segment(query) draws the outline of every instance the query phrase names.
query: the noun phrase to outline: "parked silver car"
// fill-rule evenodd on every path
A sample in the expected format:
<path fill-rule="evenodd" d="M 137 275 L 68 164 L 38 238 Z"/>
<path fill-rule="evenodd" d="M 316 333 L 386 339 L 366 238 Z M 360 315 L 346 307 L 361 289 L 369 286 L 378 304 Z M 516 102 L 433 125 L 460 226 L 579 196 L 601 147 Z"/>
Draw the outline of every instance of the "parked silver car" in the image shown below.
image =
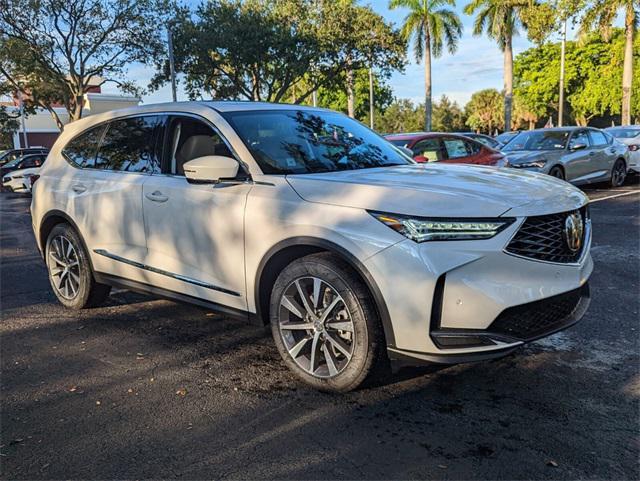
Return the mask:
<path fill-rule="evenodd" d="M 612 187 L 621 186 L 626 178 L 628 159 L 628 147 L 614 140 L 612 136 L 598 129 L 581 127 L 564 127 L 562 128 L 540 129 L 521 132 L 501 150 L 507 157 L 507 166 L 515 168 L 545 173 L 558 178 L 566 180 L 576 185 L 599 182 L 609 182 Z"/>

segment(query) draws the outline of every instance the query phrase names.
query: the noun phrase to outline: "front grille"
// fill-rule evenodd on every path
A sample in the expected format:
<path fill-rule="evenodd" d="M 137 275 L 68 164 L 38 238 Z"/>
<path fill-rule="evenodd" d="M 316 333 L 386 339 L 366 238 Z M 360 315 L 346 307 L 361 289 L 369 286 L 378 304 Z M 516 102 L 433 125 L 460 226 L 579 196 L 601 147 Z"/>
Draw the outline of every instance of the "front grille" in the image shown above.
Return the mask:
<path fill-rule="evenodd" d="M 490 333 L 502 335 L 524 341 L 529 341 L 553 332 L 562 328 L 575 320 L 575 314 L 582 299 L 589 297 L 588 285 L 584 284 L 581 288 L 545 299 L 527 304 L 509 308 L 502 312 L 487 329 Z"/>
<path fill-rule="evenodd" d="M 588 227 L 588 212 L 586 207 L 579 210 L 554 214 L 528 217 L 522 225 L 507 247 L 507 252 L 517 255 L 550 262 L 563 263 L 573 263 L 579 260 L 585 247 Z M 563 234 L 567 217 L 574 213 L 579 213 L 583 221 L 583 233 L 580 247 L 577 252 L 572 252 L 569 248 Z"/>

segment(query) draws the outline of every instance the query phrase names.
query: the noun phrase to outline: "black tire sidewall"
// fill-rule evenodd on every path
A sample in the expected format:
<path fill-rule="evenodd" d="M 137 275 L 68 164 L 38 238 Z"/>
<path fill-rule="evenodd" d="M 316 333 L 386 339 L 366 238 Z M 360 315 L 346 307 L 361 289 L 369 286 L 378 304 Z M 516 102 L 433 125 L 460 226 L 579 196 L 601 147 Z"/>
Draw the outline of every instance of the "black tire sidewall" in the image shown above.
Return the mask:
<path fill-rule="evenodd" d="M 560 167 L 556 166 L 553 166 L 549 172 L 549 175 L 560 180 L 565 180 L 564 172 L 563 171 Z M 559 172 L 560 175 L 554 175 L 555 172 Z"/>
<path fill-rule="evenodd" d="M 618 159 L 614 164 L 613 168 L 612 169 L 611 179 L 610 183 L 611 187 L 619 187 L 623 185 L 626 178 L 626 172 L 621 182 L 616 184 L 615 179 L 615 173 L 618 168 L 618 167 L 621 163 L 626 171 L 626 165 L 624 161 L 620 159 Z"/>
<path fill-rule="evenodd" d="M 362 383 L 371 369 L 379 348 L 378 320 L 374 309 L 362 294 L 362 286 L 351 272 L 330 256 L 312 255 L 297 260 L 285 267 L 278 277 L 272 290 L 270 304 L 270 317 L 272 334 L 277 348 L 285 363 L 301 380 L 319 390 L 335 392 L 346 392 L 354 389 Z M 342 297 L 350 314 L 354 325 L 355 343 L 353 354 L 349 363 L 341 373 L 330 379 L 314 377 L 299 367 L 289 354 L 278 328 L 280 299 L 285 290 L 295 279 L 307 276 L 317 277 L 330 284 Z"/>
<path fill-rule="evenodd" d="M 88 254 L 80 237 L 74 229 L 69 224 L 57 224 L 51 231 L 47 239 L 45 246 L 45 261 L 47 265 L 48 276 L 54 293 L 60 302 L 66 307 L 73 309 L 82 309 L 88 305 L 93 281 L 92 269 Z M 67 299 L 60 295 L 52 278 L 49 266 L 49 254 L 52 240 L 61 235 L 70 240 L 73 246 L 76 251 L 79 263 L 79 271 L 80 283 L 77 295 L 72 299 Z"/>

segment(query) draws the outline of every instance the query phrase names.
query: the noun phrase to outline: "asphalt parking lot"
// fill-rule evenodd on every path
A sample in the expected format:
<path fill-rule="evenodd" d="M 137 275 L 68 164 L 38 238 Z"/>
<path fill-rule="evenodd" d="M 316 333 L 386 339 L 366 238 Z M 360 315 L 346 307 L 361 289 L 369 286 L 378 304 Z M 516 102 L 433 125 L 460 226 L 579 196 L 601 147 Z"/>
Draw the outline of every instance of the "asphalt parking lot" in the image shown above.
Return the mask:
<path fill-rule="evenodd" d="M 640 479 L 640 184 L 636 178 L 615 191 L 589 187 L 594 233 L 593 255 L 596 266 L 591 282 L 592 304 L 585 318 L 575 326 L 496 361 L 454 366 L 402 370 L 387 384 L 344 395 L 321 394 L 303 386 L 286 371 L 265 329 L 220 317 L 202 309 L 122 291 L 114 293 L 107 307 L 79 312 L 66 311 L 55 301 L 33 238 L 28 210 L 30 199 L 14 194 L 0 194 L 1 410 L 0 469 L 1 479 L 151 478 L 292 479 Z"/>

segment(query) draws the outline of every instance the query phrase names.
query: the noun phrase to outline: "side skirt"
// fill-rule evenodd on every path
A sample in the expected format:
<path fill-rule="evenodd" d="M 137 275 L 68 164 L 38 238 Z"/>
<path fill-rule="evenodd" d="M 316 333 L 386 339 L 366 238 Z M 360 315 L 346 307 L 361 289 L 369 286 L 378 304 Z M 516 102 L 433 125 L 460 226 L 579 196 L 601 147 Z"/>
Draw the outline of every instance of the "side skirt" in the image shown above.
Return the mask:
<path fill-rule="evenodd" d="M 243 310 L 234 308 L 193 296 L 166 289 L 113 275 L 100 272 L 94 272 L 94 277 L 96 282 L 108 285 L 145 294 L 151 294 L 163 298 L 183 303 L 200 306 L 211 310 L 223 315 L 234 318 L 258 323 L 258 319 L 255 313 L 251 313 Z"/>

